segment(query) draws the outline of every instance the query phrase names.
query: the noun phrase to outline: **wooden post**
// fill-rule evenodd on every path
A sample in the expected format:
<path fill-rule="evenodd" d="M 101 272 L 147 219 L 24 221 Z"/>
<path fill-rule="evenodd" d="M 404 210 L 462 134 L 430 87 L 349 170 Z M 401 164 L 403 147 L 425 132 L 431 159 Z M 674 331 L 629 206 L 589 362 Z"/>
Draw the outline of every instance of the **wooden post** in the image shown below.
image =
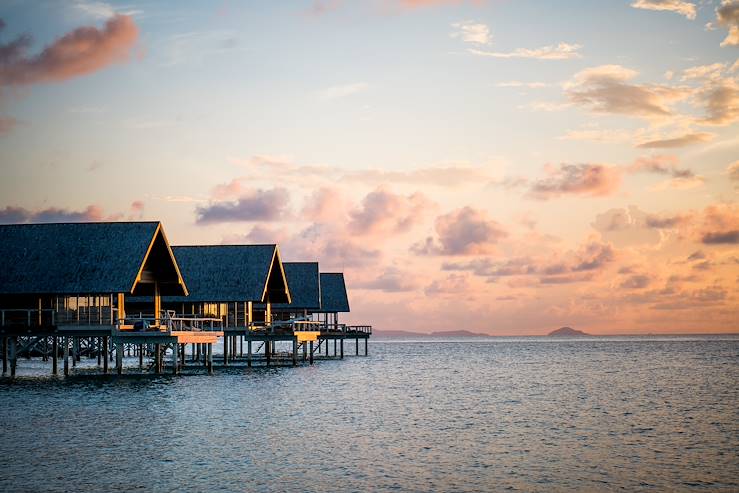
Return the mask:
<path fill-rule="evenodd" d="M 109 347 L 109 336 L 103 336 L 103 343 L 102 345 L 103 353 L 102 357 L 103 361 L 103 370 L 104 374 L 108 374 L 108 365 L 109 357 L 108 359 Z"/>
<path fill-rule="evenodd" d="M 208 362 L 207 364 L 208 368 L 208 372 L 209 374 L 213 374 L 213 354 L 212 343 L 208 343 L 207 346 L 207 351 L 208 355 L 207 358 Z"/>
<path fill-rule="evenodd" d="M 329 355 L 329 341 L 328 339 L 324 339 L 325 347 L 325 356 L 328 357 Z"/>
<path fill-rule="evenodd" d="M 162 373 L 161 372 L 161 357 L 160 344 L 156 344 L 154 345 L 155 355 L 155 372 L 158 374 Z"/>
<path fill-rule="evenodd" d="M 307 345 L 305 341 L 304 341 L 302 345 L 302 359 L 304 363 L 307 359 Z"/>
<path fill-rule="evenodd" d="M 10 376 L 14 378 L 16 374 L 17 362 L 17 337 L 14 336 L 10 338 L 10 346 L 9 350 L 10 356 Z"/>
<path fill-rule="evenodd" d="M 196 345 L 197 344 L 193 343 L 191 345 L 191 361 L 196 361 Z"/>
<path fill-rule="evenodd" d="M 297 337 L 294 337 L 293 340 L 292 362 L 293 366 L 297 366 L 297 358 L 298 344 Z"/>
<path fill-rule="evenodd" d="M 97 364 L 99 367 L 101 363 L 102 345 L 102 338 L 98 337 L 97 340 L 97 352 L 96 350 L 97 356 Z"/>
<path fill-rule="evenodd" d="M 355 344 L 356 356 L 359 356 L 359 340 L 358 336 L 355 340 Z"/>
<path fill-rule="evenodd" d="M 340 340 L 340 359 L 343 359 L 344 357 L 344 340 L 343 336 Z"/>
<path fill-rule="evenodd" d="M 139 360 L 139 369 L 143 369 L 143 357 L 144 353 L 143 344 L 139 344 L 138 352 Z"/>
<path fill-rule="evenodd" d="M 124 347 L 122 342 L 118 342 L 115 349 L 116 355 L 116 371 L 118 375 L 122 375 L 123 361 L 123 351 Z"/>
<path fill-rule="evenodd" d="M 266 366 L 270 365 L 271 356 L 270 341 L 266 340 L 264 344 L 264 348 L 266 359 Z"/>
<path fill-rule="evenodd" d="M 367 356 L 368 354 L 368 337 L 365 337 L 364 342 L 364 355 Z"/>
<path fill-rule="evenodd" d="M 309 361 L 312 366 L 313 364 L 313 359 L 314 361 L 313 353 L 314 345 L 313 341 L 310 341 L 309 352 Z"/>
<path fill-rule="evenodd" d="M 77 338 L 73 336 L 72 337 L 71 351 L 72 363 L 72 368 L 76 367 L 76 363 L 77 359 L 76 354 L 76 346 Z"/>
<path fill-rule="evenodd" d="M 224 366 L 228 366 L 228 351 L 230 342 L 229 340 L 229 336 L 225 335 L 224 334 L 223 347 L 223 362 Z"/>
<path fill-rule="evenodd" d="M 154 310 L 155 324 L 158 324 L 160 322 L 161 308 L 161 299 L 159 283 L 155 281 L 154 284 Z"/>
<path fill-rule="evenodd" d="M 52 375 L 58 375 L 58 338 L 55 334 L 52 338 Z"/>
<path fill-rule="evenodd" d="M 336 357 L 337 353 L 337 341 L 334 337 L 333 344 L 334 348 L 334 357 Z"/>
<path fill-rule="evenodd" d="M 243 348 L 244 336 L 239 336 L 239 350 L 240 358 L 243 358 Z"/>
<path fill-rule="evenodd" d="M 250 367 L 252 366 L 252 342 L 250 338 L 247 342 L 247 366 Z"/>
<path fill-rule="evenodd" d="M 7 373 L 8 369 L 8 339 L 7 337 L 3 337 L 3 369 L 2 374 L 4 377 Z"/>
<path fill-rule="evenodd" d="M 67 376 L 69 375 L 69 337 L 65 336 L 63 339 L 63 355 L 64 361 L 63 365 L 64 369 L 64 375 Z"/>
<path fill-rule="evenodd" d="M 174 344 L 173 342 L 172 353 L 172 361 L 173 369 L 172 371 L 173 375 L 177 375 L 178 370 L 179 350 L 179 345 L 175 342 Z"/>

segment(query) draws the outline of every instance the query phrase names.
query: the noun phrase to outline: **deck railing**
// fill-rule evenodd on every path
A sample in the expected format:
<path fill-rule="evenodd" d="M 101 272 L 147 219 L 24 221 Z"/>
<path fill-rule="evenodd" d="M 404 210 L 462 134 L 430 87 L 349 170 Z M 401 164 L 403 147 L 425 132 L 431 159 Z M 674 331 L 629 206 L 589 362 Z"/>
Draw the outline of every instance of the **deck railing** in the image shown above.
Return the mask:
<path fill-rule="evenodd" d="M 31 328 L 35 327 L 52 326 L 56 324 L 56 310 L 52 309 L 2 309 L 0 312 L 0 326 L 17 327 L 26 327 Z"/>
<path fill-rule="evenodd" d="M 223 330 L 223 320 L 220 318 L 192 316 L 177 316 L 172 312 L 164 312 L 160 317 L 156 317 L 152 314 L 143 314 L 141 313 L 137 316 L 128 316 L 124 319 L 120 319 L 116 325 L 116 330 L 127 332 L 157 332 L 170 333 L 173 331 L 219 331 Z"/>

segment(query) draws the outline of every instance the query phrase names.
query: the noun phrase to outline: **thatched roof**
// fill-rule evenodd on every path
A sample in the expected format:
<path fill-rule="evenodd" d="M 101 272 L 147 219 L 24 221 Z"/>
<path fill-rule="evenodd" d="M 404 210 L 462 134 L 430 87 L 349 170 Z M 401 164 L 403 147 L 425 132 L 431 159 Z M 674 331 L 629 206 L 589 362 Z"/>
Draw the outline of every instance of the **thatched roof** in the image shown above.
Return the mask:
<path fill-rule="evenodd" d="M 162 294 L 188 294 L 160 222 L 100 222 L 96 223 L 63 223 L 0 225 L 0 294 L 95 294 L 124 293 L 147 295 L 153 293 L 153 282 L 158 281 Z"/>
<path fill-rule="evenodd" d="M 350 312 L 347 292 L 344 277 L 342 273 L 320 273 L 321 307 L 320 312 Z"/>
<path fill-rule="evenodd" d="M 292 300 L 290 304 L 273 304 L 272 310 L 290 310 L 294 309 L 301 310 L 305 309 L 310 310 L 319 310 L 321 301 L 320 294 L 319 267 L 317 262 L 285 262 L 283 264 Z"/>
<path fill-rule="evenodd" d="M 241 302 L 245 301 L 262 302 L 290 302 L 290 295 L 277 245 L 266 245 L 174 246 L 173 250 L 184 277 L 187 281 L 190 295 L 186 297 L 168 297 L 163 301 L 186 302 Z"/>

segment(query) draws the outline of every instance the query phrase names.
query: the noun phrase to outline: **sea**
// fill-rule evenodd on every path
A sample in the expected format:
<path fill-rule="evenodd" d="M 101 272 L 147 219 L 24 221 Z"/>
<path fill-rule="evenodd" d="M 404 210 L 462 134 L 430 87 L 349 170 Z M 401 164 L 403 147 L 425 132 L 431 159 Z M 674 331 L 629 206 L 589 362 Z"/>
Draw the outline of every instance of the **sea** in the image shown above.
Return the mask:
<path fill-rule="evenodd" d="M 440 339 L 371 339 L 368 356 L 354 357 L 354 341 L 347 341 L 346 359 L 317 361 L 314 365 L 272 368 L 217 367 L 212 377 L 197 367 L 180 376 L 101 376 L 89 371 L 96 361 L 82 362 L 71 378 L 51 377 L 48 363 L 20 360 L 17 379 L 0 381 L 0 492 L 70 491 L 316 492 L 659 491 L 739 491 L 739 336 L 552 337 Z"/>

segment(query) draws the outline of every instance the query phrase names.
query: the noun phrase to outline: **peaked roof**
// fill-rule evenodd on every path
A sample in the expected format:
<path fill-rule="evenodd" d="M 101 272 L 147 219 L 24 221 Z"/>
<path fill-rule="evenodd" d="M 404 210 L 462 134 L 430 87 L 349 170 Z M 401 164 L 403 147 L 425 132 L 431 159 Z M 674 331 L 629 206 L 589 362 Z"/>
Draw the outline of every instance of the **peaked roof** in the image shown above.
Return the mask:
<path fill-rule="evenodd" d="M 218 302 L 265 301 L 269 298 L 275 298 L 279 301 L 290 301 L 290 296 L 277 246 L 272 245 L 219 245 L 197 246 L 174 246 L 173 250 L 184 277 L 187 281 L 190 294 L 186 297 L 167 297 L 165 301 Z"/>
<path fill-rule="evenodd" d="M 0 225 L 0 294 L 70 294 L 147 293 L 155 281 L 163 280 L 165 288 L 161 291 L 173 294 L 186 294 L 187 290 L 178 269 L 160 222 L 99 222 L 95 223 L 59 223 Z"/>
<path fill-rule="evenodd" d="M 343 273 L 320 273 L 321 312 L 350 312 L 346 287 Z"/>
<path fill-rule="evenodd" d="M 319 310 L 321 301 L 320 293 L 319 266 L 317 262 L 285 262 L 283 264 L 292 299 L 291 303 L 287 304 L 283 303 L 273 304 L 272 309 L 296 309 Z"/>

